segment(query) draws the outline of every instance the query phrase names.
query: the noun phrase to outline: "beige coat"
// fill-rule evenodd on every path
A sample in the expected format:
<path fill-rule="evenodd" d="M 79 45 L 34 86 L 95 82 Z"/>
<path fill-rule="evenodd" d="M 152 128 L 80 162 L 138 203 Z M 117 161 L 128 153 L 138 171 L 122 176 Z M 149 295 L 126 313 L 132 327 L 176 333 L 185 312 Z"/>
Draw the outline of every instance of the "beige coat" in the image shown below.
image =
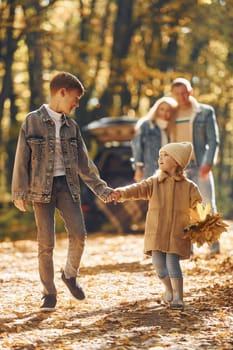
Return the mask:
<path fill-rule="evenodd" d="M 134 200 L 141 199 L 149 200 L 149 205 L 146 217 L 145 231 L 144 248 L 145 254 L 151 255 L 151 251 L 154 250 L 178 254 L 183 259 L 189 258 L 190 254 L 191 244 L 190 240 L 183 238 L 184 234 L 184 227 L 190 223 L 189 208 L 195 208 L 197 203 L 203 201 L 197 186 L 190 180 L 182 176 L 170 176 L 162 172 L 158 177 L 154 176 L 135 184 L 120 188 L 122 202 L 128 199 Z"/>

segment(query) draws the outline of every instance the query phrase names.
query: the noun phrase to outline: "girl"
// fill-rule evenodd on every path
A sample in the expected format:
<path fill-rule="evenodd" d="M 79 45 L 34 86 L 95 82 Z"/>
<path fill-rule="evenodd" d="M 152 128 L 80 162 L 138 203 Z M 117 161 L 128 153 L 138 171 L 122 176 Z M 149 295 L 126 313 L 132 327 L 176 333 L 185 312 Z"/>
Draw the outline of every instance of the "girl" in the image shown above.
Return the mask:
<path fill-rule="evenodd" d="M 193 149 L 192 144 L 188 142 L 182 142 L 180 143 L 171 143 L 167 144 L 160 149 L 158 162 L 159 170 L 156 175 L 144 180 L 139 183 L 115 189 L 107 198 L 108 202 L 113 201 L 138 200 L 140 199 L 149 200 L 149 205 L 146 220 L 145 229 L 144 250 L 145 254 L 152 256 L 152 262 L 158 276 L 165 288 L 163 299 L 166 303 L 171 303 L 171 308 L 176 309 L 183 309 L 183 278 L 180 263 L 180 259 L 186 259 L 190 257 L 191 244 L 190 240 L 184 238 L 184 227 L 190 223 L 189 210 L 191 208 L 195 209 L 198 202 L 203 202 L 198 187 L 191 180 L 187 179 L 184 173 L 184 168 L 188 165 Z"/>

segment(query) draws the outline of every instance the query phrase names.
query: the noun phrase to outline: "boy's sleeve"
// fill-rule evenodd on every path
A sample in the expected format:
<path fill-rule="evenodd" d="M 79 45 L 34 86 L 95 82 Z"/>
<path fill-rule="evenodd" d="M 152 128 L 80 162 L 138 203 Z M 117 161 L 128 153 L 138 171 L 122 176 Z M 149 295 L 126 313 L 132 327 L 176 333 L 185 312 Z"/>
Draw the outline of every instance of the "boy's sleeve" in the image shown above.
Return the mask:
<path fill-rule="evenodd" d="M 92 160 L 90 159 L 87 148 L 81 135 L 79 129 L 78 130 L 78 154 L 79 170 L 79 174 L 81 178 L 84 182 L 100 199 L 105 200 L 112 191 L 113 190 L 109 187 L 108 187 L 106 182 L 100 178 L 99 170 Z"/>
<path fill-rule="evenodd" d="M 23 126 L 22 126 L 20 130 L 17 146 L 16 151 L 13 171 L 12 182 L 12 199 L 14 200 L 18 199 L 19 200 L 26 200 L 27 198 L 29 182 L 29 168 L 30 158 L 31 156 L 29 147 L 26 141 L 25 132 Z"/>

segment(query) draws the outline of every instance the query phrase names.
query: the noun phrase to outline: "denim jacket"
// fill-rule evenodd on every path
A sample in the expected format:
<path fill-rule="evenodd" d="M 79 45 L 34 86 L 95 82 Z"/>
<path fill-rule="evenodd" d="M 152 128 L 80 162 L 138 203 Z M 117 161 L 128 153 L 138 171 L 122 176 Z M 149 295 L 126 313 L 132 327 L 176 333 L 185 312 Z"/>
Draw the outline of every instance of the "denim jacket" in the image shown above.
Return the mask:
<path fill-rule="evenodd" d="M 196 102 L 197 106 L 196 114 L 193 120 L 193 143 L 196 162 L 199 167 L 204 164 L 208 164 L 213 165 L 216 161 L 219 145 L 219 132 L 214 109 L 210 106 L 205 104 L 200 104 Z"/>
<path fill-rule="evenodd" d="M 28 200 L 45 203 L 50 202 L 53 182 L 54 159 L 55 149 L 55 126 L 53 121 L 47 112 L 45 107 L 42 106 L 38 109 L 28 114 L 22 125 L 19 136 L 16 152 L 12 183 L 12 196 L 13 200 L 17 199 Z M 80 133 L 78 124 L 72 119 L 63 115 L 62 125 L 60 131 L 61 145 L 64 161 L 67 183 L 74 201 L 80 200 L 80 187 L 79 176 L 94 193 L 104 200 L 111 191 L 107 184 L 100 178 L 98 170 L 94 163 L 89 157 L 85 144 Z"/>
<path fill-rule="evenodd" d="M 145 171 L 144 176 L 146 178 L 153 175 L 158 167 L 159 150 L 161 147 L 161 131 L 157 124 L 147 120 L 142 123 L 139 132 L 134 138 L 131 142 L 132 153 L 133 155 L 135 167 L 143 167 Z"/>

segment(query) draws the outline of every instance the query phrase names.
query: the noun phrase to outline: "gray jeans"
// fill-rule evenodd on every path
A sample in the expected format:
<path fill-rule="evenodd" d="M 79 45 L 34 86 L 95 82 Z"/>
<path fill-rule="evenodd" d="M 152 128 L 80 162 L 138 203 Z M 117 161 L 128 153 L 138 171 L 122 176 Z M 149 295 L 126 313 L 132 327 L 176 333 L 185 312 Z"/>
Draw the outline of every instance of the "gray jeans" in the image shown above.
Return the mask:
<path fill-rule="evenodd" d="M 66 180 L 66 176 L 61 176 L 57 177 L 54 177 L 52 193 L 52 198 L 50 203 L 42 203 L 34 202 L 33 204 L 35 217 L 37 228 L 38 252 L 39 266 L 39 274 L 44 289 L 43 294 L 55 294 L 57 293 L 54 281 L 53 251 L 55 244 L 55 209 L 57 209 L 64 222 L 68 237 L 68 250 L 66 264 L 64 270 L 66 278 L 76 277 L 78 272 L 79 267 L 84 248 L 86 235 L 86 231 L 82 212 L 80 202 L 74 202 L 71 196 Z"/>

